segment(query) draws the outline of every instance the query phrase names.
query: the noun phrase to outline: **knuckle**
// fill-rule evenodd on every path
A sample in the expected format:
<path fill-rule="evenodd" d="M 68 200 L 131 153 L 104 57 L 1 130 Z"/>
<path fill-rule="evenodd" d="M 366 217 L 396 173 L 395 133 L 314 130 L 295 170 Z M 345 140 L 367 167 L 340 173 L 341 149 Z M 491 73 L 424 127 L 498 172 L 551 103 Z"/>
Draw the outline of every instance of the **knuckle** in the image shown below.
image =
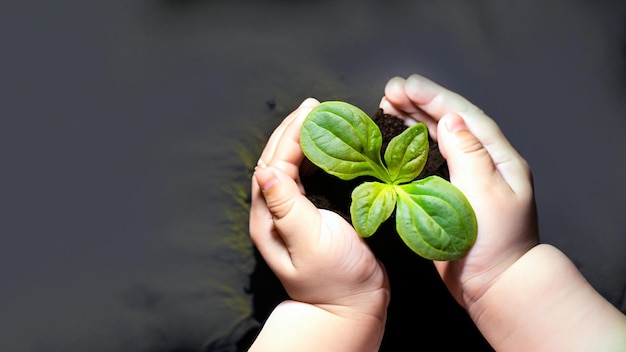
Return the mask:
<path fill-rule="evenodd" d="M 459 141 L 458 150 L 466 154 L 474 154 L 487 153 L 487 150 L 485 149 L 483 144 L 468 131 L 461 131 L 458 133 L 462 133 L 464 138 Z"/>
<path fill-rule="evenodd" d="M 279 220 L 287 216 L 291 212 L 294 207 L 296 201 L 294 197 L 277 197 L 279 198 L 268 199 L 267 202 L 268 207 L 274 218 L 274 219 Z"/>

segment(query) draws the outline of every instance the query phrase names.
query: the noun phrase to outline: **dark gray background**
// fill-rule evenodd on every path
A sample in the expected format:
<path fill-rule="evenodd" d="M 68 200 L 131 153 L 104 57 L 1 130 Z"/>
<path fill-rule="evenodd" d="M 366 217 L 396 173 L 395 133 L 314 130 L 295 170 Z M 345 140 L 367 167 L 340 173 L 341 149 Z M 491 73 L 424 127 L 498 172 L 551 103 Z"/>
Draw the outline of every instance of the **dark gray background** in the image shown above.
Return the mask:
<path fill-rule="evenodd" d="M 245 292 L 251 257 L 225 244 L 233 229 L 224 211 L 239 206 L 222 191 L 236 184 L 247 186 L 238 152 L 241 145 L 254 151 L 254 133 L 267 133 L 306 96 L 347 100 L 373 113 L 389 77 L 418 72 L 468 97 L 496 120 L 533 169 L 542 240 L 555 245 L 569 255 L 595 288 L 622 311 L 626 311 L 626 217 L 624 211 L 626 168 L 626 4 L 622 1 L 209 1 L 37 1 L 0 3 L 0 153 L 1 157 L 0 351 L 140 351 L 197 350 L 204 342 L 220 337 L 250 311 L 250 296 Z"/>

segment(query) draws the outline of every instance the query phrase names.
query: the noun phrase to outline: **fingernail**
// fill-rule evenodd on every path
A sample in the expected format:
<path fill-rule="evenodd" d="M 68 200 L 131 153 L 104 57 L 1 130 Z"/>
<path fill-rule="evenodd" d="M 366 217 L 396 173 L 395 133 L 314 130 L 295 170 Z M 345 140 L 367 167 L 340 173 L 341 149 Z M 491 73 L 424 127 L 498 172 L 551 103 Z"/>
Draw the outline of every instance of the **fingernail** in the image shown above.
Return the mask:
<path fill-rule="evenodd" d="M 467 127 L 464 121 L 459 115 L 455 114 L 450 114 L 445 116 L 444 117 L 444 123 L 446 127 L 446 128 L 449 132 L 454 133 L 464 130 L 467 130 Z"/>
<path fill-rule="evenodd" d="M 265 192 L 278 182 L 278 179 L 275 173 L 271 169 L 267 168 L 262 168 L 255 171 L 255 176 L 261 190 Z"/>
<path fill-rule="evenodd" d="M 310 98 L 310 97 L 306 99 L 301 103 L 300 107 L 313 107 L 319 104 L 319 102 L 314 98 Z"/>
<path fill-rule="evenodd" d="M 427 78 L 417 74 L 413 74 L 407 78 L 405 86 L 408 94 L 410 90 L 412 94 L 409 94 L 412 98 L 419 98 L 417 102 L 425 102 L 430 101 L 437 92 L 433 82 L 428 79 Z"/>
<path fill-rule="evenodd" d="M 259 159 L 255 167 L 255 171 L 259 169 L 263 169 L 267 167 L 267 165 L 260 159 Z"/>

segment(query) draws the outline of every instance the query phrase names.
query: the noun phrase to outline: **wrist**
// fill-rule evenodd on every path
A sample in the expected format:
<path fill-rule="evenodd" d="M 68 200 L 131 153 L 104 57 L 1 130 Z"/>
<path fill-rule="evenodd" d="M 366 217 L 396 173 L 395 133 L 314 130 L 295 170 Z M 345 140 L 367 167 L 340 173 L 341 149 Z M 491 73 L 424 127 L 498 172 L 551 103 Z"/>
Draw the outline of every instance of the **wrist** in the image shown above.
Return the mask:
<path fill-rule="evenodd" d="M 378 351 L 384 332 L 386 312 L 381 315 L 377 314 L 372 315 L 370 310 L 364 310 L 361 305 L 312 304 L 289 300 L 281 303 L 272 312 L 254 343 L 249 351 L 334 351 L 359 352 Z M 378 304 L 385 303 L 380 301 L 373 303 Z"/>
<path fill-rule="evenodd" d="M 362 321 L 362 319 L 371 319 L 375 322 L 380 322 L 383 327 L 386 321 L 387 311 L 390 299 L 390 292 L 387 284 L 385 286 L 375 290 L 367 292 L 355 294 L 333 303 L 325 303 L 315 304 L 313 305 L 347 320 Z"/>
<path fill-rule="evenodd" d="M 481 332 L 496 350 L 517 351 L 526 351 L 561 350 L 576 351 L 593 350 L 603 343 L 611 344 L 620 333 L 625 337 L 626 320 L 620 312 L 596 292 L 567 257 L 557 249 L 549 245 L 543 244 L 533 247 L 502 273 L 480 297 L 468 305 L 468 313 Z"/>
<path fill-rule="evenodd" d="M 381 343 L 385 328 L 387 308 L 389 303 L 389 287 L 387 279 L 383 275 L 383 283 L 376 289 L 353 293 L 326 303 L 306 303 L 302 301 L 292 300 L 285 301 L 278 305 L 272 312 L 250 350 L 253 351 L 378 351 Z"/>

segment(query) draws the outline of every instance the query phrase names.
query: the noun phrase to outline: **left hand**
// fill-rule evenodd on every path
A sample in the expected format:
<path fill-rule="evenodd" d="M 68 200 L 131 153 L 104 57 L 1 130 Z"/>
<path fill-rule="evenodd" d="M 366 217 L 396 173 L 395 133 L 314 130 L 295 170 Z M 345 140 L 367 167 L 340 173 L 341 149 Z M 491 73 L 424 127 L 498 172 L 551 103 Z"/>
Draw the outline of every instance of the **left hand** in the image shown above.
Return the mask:
<path fill-rule="evenodd" d="M 478 232 L 476 242 L 465 257 L 459 260 L 447 262 L 435 262 L 438 271 L 451 293 L 462 306 L 468 308 L 484 294 L 512 264 L 538 243 L 538 233 L 531 172 L 526 162 L 507 140 L 495 122 L 481 110 L 463 97 L 419 75 L 412 75 L 406 79 L 397 77 L 388 82 L 380 107 L 387 113 L 402 117 L 408 124 L 423 122 L 428 126 L 430 135 L 437 141 L 442 154 L 448 163 L 451 182 L 463 192 L 475 211 L 478 223 Z"/>

